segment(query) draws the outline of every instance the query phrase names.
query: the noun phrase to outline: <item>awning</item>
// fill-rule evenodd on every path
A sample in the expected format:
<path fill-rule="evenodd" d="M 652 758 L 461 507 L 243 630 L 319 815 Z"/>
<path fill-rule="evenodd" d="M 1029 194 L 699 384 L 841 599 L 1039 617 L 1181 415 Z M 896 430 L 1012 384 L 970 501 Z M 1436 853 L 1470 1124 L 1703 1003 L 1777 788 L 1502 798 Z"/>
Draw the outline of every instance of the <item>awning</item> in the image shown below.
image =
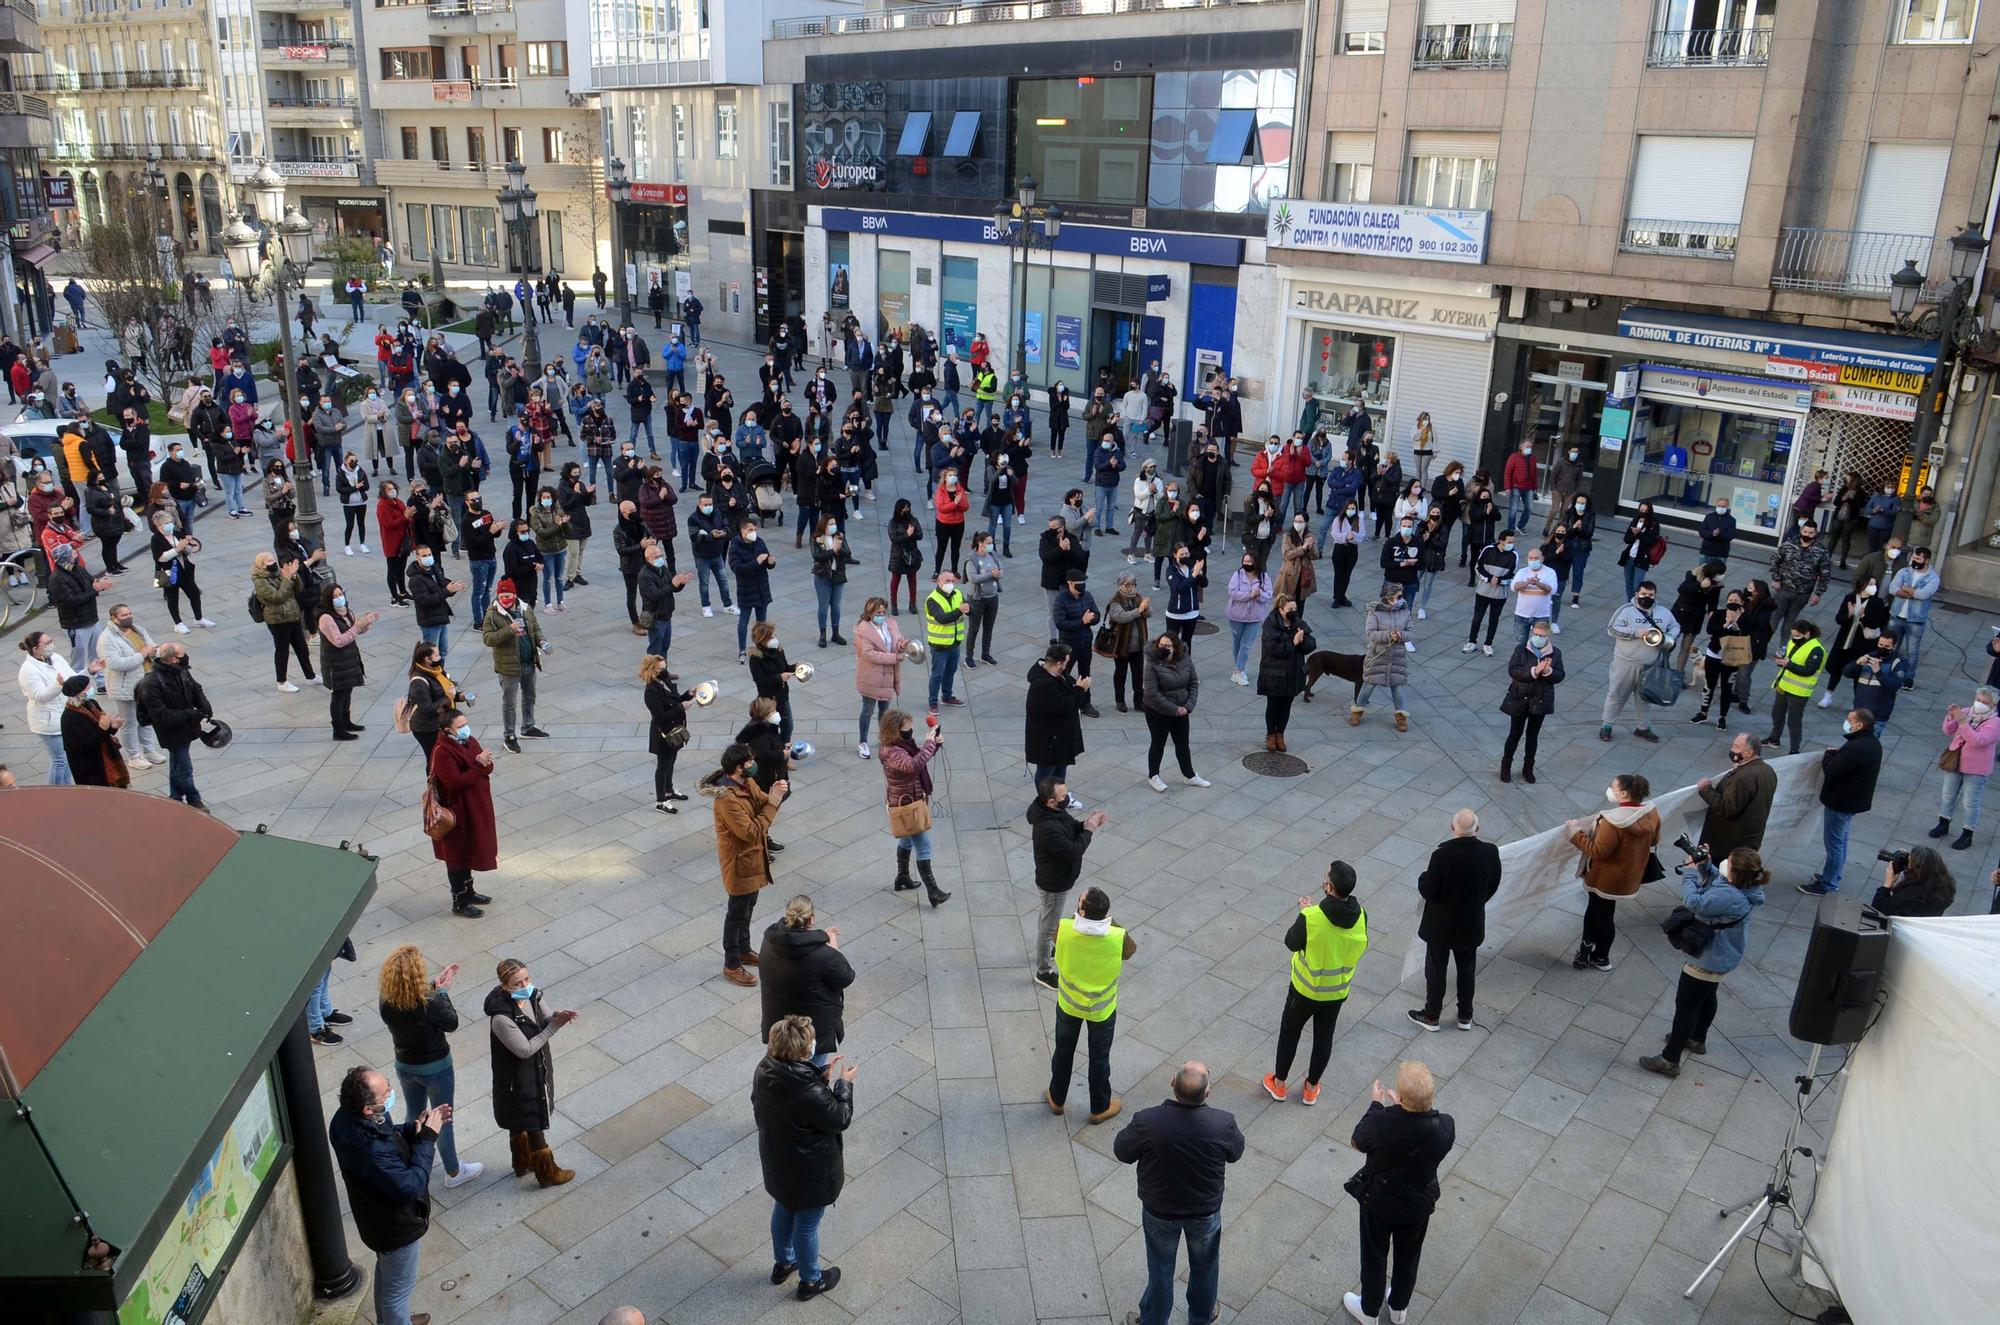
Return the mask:
<path fill-rule="evenodd" d="M 42 266 L 57 251 L 52 245 L 43 243 L 15 253 L 14 257 L 17 262 L 23 262 L 36 267 Z"/>

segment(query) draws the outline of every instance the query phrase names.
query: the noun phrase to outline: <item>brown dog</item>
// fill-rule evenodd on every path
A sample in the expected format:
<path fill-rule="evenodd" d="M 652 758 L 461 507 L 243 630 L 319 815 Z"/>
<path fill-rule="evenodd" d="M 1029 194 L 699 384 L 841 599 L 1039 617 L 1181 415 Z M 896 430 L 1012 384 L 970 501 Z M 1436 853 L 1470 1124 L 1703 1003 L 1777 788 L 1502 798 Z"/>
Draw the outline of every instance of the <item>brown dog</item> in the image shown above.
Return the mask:
<path fill-rule="evenodd" d="M 1311 702 L 1313 689 L 1318 680 L 1329 675 L 1351 682 L 1354 688 L 1354 699 L 1357 703 L 1363 675 L 1363 658 L 1359 655 L 1346 654 L 1330 650 L 1318 650 L 1309 655 L 1307 662 L 1307 676 L 1306 685 L 1301 697 L 1307 703 Z"/>

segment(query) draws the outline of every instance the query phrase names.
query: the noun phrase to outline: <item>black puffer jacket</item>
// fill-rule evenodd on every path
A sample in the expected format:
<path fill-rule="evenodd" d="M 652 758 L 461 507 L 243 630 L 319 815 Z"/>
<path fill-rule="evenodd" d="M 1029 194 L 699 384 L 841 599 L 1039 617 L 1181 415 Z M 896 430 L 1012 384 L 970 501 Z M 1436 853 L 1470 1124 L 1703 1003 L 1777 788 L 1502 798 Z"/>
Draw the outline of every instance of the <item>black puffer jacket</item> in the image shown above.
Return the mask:
<path fill-rule="evenodd" d="M 831 944 L 824 929 L 795 930 L 778 923 L 767 928 L 761 947 L 759 972 L 762 1007 L 761 1036 L 768 1037 L 772 1025 L 784 1016 L 801 1015 L 811 1018 L 822 1054 L 844 1040 L 844 992 L 856 975 L 848 960 Z"/>
<path fill-rule="evenodd" d="M 1353 1131 L 1352 1146 L 1366 1154 L 1366 1187 L 1361 1200 L 1366 1212 L 1383 1224 L 1400 1225 L 1423 1223 L 1429 1218 L 1439 1196 L 1438 1167 L 1451 1150 L 1455 1139 L 1454 1119 L 1433 1109 L 1419 1113 L 1373 1102 Z"/>
<path fill-rule="evenodd" d="M 1037 799 L 1027 810 L 1026 818 L 1031 828 L 1035 883 L 1040 891 L 1061 893 L 1070 890 L 1078 880 L 1085 852 L 1093 839 L 1092 831 L 1064 809 L 1052 809 Z"/>
<path fill-rule="evenodd" d="M 1510 656 L 1508 667 L 1510 683 L 1499 710 L 1510 716 L 1547 716 L 1554 713 L 1555 687 L 1564 681 L 1566 674 L 1560 650 L 1552 645 L 1546 655 L 1537 655 L 1525 645 L 1517 645 Z M 1550 673 L 1544 677 L 1534 676 L 1534 668 L 1546 658 L 1552 662 Z"/>
<path fill-rule="evenodd" d="M 338 643 L 319 630 L 319 661 L 321 673 L 327 687 L 332 690 L 353 689 L 365 685 L 365 668 L 357 634 L 344 645 Z M 321 618 L 331 617 L 340 629 L 351 632 L 355 630 L 356 620 L 350 613 L 327 611 Z"/>
<path fill-rule="evenodd" d="M 548 1041 L 552 1033 L 551 1019 L 543 1007 L 539 991 L 529 1000 L 517 1000 L 497 984 L 486 996 L 482 1009 L 487 1018 L 508 1017 L 534 1050 L 525 1058 L 515 1055 L 489 1028 L 493 1110 L 496 1126 L 509 1131 L 544 1131 L 550 1126 L 555 1090 L 552 1052 Z"/>
<path fill-rule="evenodd" d="M 1304 690 L 1306 682 L 1306 660 L 1316 647 L 1316 641 L 1301 612 L 1288 622 L 1276 611 L 1265 619 L 1262 629 L 1262 647 L 1256 691 L 1259 695 L 1280 697 L 1295 696 Z M 1292 635 L 1299 630 L 1304 630 L 1303 642 L 1295 644 Z"/>
<path fill-rule="evenodd" d="M 843 1135 L 854 1114 L 850 1084 L 838 1081 L 829 1087 L 823 1074 L 806 1061 L 780 1061 L 766 1056 L 753 1074 L 752 1097 L 765 1190 L 778 1204 L 794 1212 L 827 1206 L 838 1200 L 844 1181 Z"/>
<path fill-rule="evenodd" d="M 453 614 L 449 603 L 450 593 L 447 587 L 447 578 L 442 568 L 434 564 L 428 568 L 419 565 L 408 568 L 406 580 L 409 596 L 414 600 L 416 624 L 420 627 L 447 625 Z"/>

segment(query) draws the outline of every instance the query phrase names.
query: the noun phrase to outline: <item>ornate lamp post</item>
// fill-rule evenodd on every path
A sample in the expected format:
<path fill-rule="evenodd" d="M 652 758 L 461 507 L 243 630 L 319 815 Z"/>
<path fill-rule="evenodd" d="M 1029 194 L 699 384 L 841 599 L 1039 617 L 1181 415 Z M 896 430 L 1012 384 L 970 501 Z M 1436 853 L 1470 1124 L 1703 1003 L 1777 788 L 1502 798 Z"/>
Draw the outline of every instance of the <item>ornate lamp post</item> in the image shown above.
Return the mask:
<path fill-rule="evenodd" d="M 1059 205 L 1037 206 L 1037 181 L 1030 174 L 1019 181 L 1016 201 L 996 204 L 994 219 L 996 230 L 1009 251 L 1010 263 L 1018 263 L 1020 274 L 1013 362 L 1025 383 L 1026 367 L 1027 257 L 1036 247 L 1053 252 L 1064 215 Z"/>
<path fill-rule="evenodd" d="M 613 157 L 608 166 L 608 188 L 611 204 L 612 256 L 614 266 L 613 283 L 621 327 L 631 323 L 630 291 L 626 281 L 622 227 L 623 205 L 629 202 L 632 195 L 632 184 L 628 177 L 626 164 L 622 159 Z"/>
<path fill-rule="evenodd" d="M 496 196 L 503 221 L 508 227 L 525 272 L 533 239 L 533 228 L 537 213 L 537 193 L 525 182 L 525 166 L 516 159 L 505 166 L 509 182 Z M 524 336 L 523 369 L 531 383 L 540 377 L 542 369 L 537 327 L 532 308 L 523 307 Z"/>
<path fill-rule="evenodd" d="M 323 522 L 317 506 L 313 448 L 307 445 L 298 387 L 297 358 L 290 330 L 288 291 L 303 287 L 307 268 L 313 258 L 314 230 L 296 207 L 285 207 L 285 182 L 266 161 L 246 184 L 244 192 L 257 217 L 283 217 L 273 228 L 278 241 L 271 259 L 271 284 L 285 369 L 281 386 L 295 455 L 294 478 L 297 523 L 303 536 L 323 546 Z M 239 218 L 225 229 L 220 239 L 233 271 L 241 281 L 256 282 L 263 267 L 258 232 Z"/>

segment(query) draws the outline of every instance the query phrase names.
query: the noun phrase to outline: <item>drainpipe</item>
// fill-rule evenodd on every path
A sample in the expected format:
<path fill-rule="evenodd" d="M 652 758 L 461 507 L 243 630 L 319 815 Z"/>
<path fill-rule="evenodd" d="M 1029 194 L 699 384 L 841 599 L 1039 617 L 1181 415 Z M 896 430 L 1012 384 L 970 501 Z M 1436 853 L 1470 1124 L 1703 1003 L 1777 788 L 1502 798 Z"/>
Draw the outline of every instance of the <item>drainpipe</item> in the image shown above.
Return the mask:
<path fill-rule="evenodd" d="M 1295 91 L 1296 100 L 1295 119 L 1288 161 L 1287 195 L 1299 197 L 1304 166 L 1304 145 L 1308 136 L 1310 109 L 1308 90 L 1313 74 L 1320 0 L 1305 0 L 1303 7 L 1302 35 Z"/>
<path fill-rule="evenodd" d="M 314 1297 L 320 1300 L 339 1298 L 353 1292 L 362 1280 L 350 1257 L 339 1213 L 339 1195 L 313 1056 L 303 1013 L 281 1042 L 276 1055 L 280 1088 L 292 1133 L 294 1170 L 307 1246 L 312 1268 Z"/>

